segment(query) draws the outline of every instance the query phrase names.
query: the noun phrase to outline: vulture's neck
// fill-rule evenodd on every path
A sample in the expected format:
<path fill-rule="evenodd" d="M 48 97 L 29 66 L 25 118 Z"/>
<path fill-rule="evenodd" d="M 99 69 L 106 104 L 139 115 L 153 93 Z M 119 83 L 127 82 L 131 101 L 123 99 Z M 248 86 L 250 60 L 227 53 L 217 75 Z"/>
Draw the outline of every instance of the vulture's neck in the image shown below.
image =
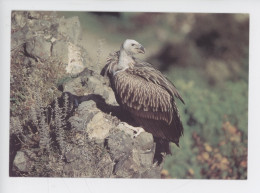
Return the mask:
<path fill-rule="evenodd" d="M 113 74 L 115 75 L 117 73 L 121 71 L 123 71 L 130 67 L 130 65 L 133 65 L 134 63 L 134 61 L 132 55 L 129 55 L 125 50 L 121 48 L 120 52 L 119 61 L 117 67 L 114 72 Z"/>

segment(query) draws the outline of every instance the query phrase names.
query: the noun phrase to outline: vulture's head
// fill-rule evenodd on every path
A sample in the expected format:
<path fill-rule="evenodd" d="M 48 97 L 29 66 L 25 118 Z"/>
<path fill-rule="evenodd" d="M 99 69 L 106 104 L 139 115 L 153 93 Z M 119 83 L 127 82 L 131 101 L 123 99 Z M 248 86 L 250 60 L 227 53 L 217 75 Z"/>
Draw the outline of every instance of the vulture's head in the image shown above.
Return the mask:
<path fill-rule="evenodd" d="M 128 39 L 127 40 L 126 39 L 122 45 L 122 50 L 123 48 L 125 52 L 129 55 L 134 55 L 140 53 L 144 54 L 145 53 L 145 49 L 141 44 L 134 40 Z"/>

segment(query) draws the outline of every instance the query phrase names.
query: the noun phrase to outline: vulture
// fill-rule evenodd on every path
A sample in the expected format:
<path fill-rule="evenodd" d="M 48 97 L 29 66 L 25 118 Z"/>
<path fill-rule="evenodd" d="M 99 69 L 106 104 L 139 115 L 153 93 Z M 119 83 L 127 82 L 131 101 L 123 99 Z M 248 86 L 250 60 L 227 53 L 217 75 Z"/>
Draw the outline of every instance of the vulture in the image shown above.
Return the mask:
<path fill-rule="evenodd" d="M 184 101 L 174 85 L 159 71 L 150 64 L 134 57 L 134 55 L 141 53 L 141 54 L 145 54 L 145 48 L 135 40 L 127 39 L 121 46 L 119 51 L 110 54 L 108 58 L 105 67 L 101 70 L 101 75 L 109 77 L 111 86 L 114 92 L 115 97 L 123 112 L 127 112 L 138 126 L 153 135 L 156 145 L 154 158 L 154 162 L 161 163 L 164 156 L 171 153 L 169 143 L 172 142 L 179 146 L 179 139 L 183 134 L 183 128 L 178 109 L 175 100 L 179 99 L 184 105 Z M 140 129 L 135 136 L 136 136 L 142 131 Z"/>

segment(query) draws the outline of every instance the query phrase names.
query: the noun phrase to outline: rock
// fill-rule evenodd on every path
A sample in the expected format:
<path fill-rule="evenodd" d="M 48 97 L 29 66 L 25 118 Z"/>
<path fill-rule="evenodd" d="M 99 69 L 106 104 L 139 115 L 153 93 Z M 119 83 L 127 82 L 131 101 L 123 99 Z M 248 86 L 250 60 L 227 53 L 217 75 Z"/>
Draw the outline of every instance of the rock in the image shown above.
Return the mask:
<path fill-rule="evenodd" d="M 81 48 L 75 44 L 81 39 L 81 34 L 80 25 L 78 17 L 68 18 L 70 19 L 61 18 L 57 18 L 57 15 L 52 12 L 22 12 L 14 11 L 12 14 L 13 23 L 12 21 L 12 35 L 11 48 L 12 50 L 25 45 L 25 54 L 31 58 L 35 60 L 40 59 L 41 61 L 45 60 L 50 59 L 50 56 L 56 57 L 56 60 L 59 61 L 65 65 L 67 65 L 67 72 L 73 74 L 81 72 L 85 67 L 82 61 L 83 59 L 81 56 Z"/>
<path fill-rule="evenodd" d="M 80 95 L 87 95 L 94 94 L 102 96 L 105 99 L 106 103 L 113 105 L 118 105 L 116 101 L 115 96 L 112 89 L 105 84 L 105 82 L 104 77 L 103 77 L 96 73 L 87 72 L 82 76 L 81 76 L 74 78 L 63 84 L 63 91 L 66 92 L 70 92 L 71 94 Z"/>
<path fill-rule="evenodd" d="M 75 130 L 79 128 L 85 128 L 85 130 L 80 129 L 80 132 L 77 137 L 72 137 L 75 139 L 81 138 L 86 143 L 80 148 L 85 148 L 87 144 L 91 143 L 100 144 L 98 152 L 99 151 L 103 152 L 103 155 L 98 162 L 101 166 L 103 162 L 107 162 L 108 168 L 102 168 L 103 174 L 100 170 L 99 177 L 103 177 L 107 176 L 114 177 L 139 177 L 137 178 L 146 177 L 160 177 L 161 166 L 154 166 L 153 162 L 154 150 L 154 144 L 152 135 L 145 132 L 140 134 L 137 138 L 133 138 L 133 131 L 124 125 L 122 124 L 115 126 L 112 116 L 104 113 L 100 111 L 92 100 L 89 101 L 86 101 L 80 104 L 76 112 L 75 116 L 71 117 L 70 120 L 72 126 Z M 69 152 L 66 156 L 69 161 L 81 154 Z M 87 174 L 93 177 L 96 175 L 95 170 Z M 92 158 L 93 155 L 89 148 L 88 152 Z M 87 138 L 82 137 L 86 134 Z M 95 154 L 95 159 L 98 157 Z M 75 148 L 73 152 L 76 152 Z M 98 150 L 94 150 L 95 153 Z M 89 161 L 88 164 L 92 164 Z M 91 167 L 97 167 L 96 165 Z M 82 159 L 78 157 L 77 159 Z"/>
<path fill-rule="evenodd" d="M 79 95 L 83 95 L 85 91 L 85 89 L 82 85 L 81 83 L 82 81 L 80 77 L 76 78 L 72 80 L 67 82 L 63 85 L 64 89 L 63 90 L 64 92 L 68 92 L 72 94 Z"/>
<path fill-rule="evenodd" d="M 80 39 L 81 31 L 79 19 L 78 17 L 72 17 L 67 19 L 63 18 L 60 18 L 59 21 L 59 25 L 57 31 L 59 33 L 63 35 L 73 44 L 77 44 Z"/>
<path fill-rule="evenodd" d="M 108 148 L 111 155 L 112 159 L 118 162 L 125 160 L 131 155 L 133 148 L 134 144 L 132 139 L 130 135 L 126 134 L 126 132 L 119 130 L 115 130 L 112 135 L 108 137 L 107 148 Z M 125 128 L 125 130 L 129 130 L 127 129 Z"/>
<path fill-rule="evenodd" d="M 14 22 L 16 22 L 16 24 L 20 27 L 24 27 L 26 25 L 26 21 L 27 21 L 25 17 L 23 16 L 22 12 L 20 13 L 14 14 L 16 15 L 12 18 L 14 18 Z"/>
<path fill-rule="evenodd" d="M 30 169 L 32 162 L 29 157 L 28 157 L 24 151 L 18 151 L 13 162 L 13 167 L 17 170 L 21 172 L 29 172 L 30 170 Z"/>
<path fill-rule="evenodd" d="M 64 64 L 68 64 L 68 49 L 66 49 L 68 46 L 68 44 L 64 41 L 63 40 L 57 41 L 55 39 L 51 39 L 51 41 L 53 44 L 52 51 L 52 55 L 62 62 Z"/>
<path fill-rule="evenodd" d="M 150 133 L 144 132 L 143 132 L 134 141 L 136 149 L 135 150 L 133 156 L 138 163 L 143 167 L 150 165 L 150 167 L 153 163 L 152 162 L 154 154 L 155 148 L 155 146 L 153 142 L 153 137 Z"/>
<path fill-rule="evenodd" d="M 82 53 L 79 47 L 74 44 L 70 43 L 69 43 L 67 47 L 68 47 L 68 64 L 66 68 L 67 73 L 73 74 L 74 75 L 79 73 L 83 71 L 85 67 L 83 63 L 83 59 L 81 53 Z"/>
<path fill-rule="evenodd" d="M 104 118 L 102 113 L 100 112 L 98 112 L 87 125 L 87 130 L 88 136 L 91 140 L 93 139 L 97 140 L 101 140 L 104 141 L 107 136 L 108 138 L 109 131 L 112 126 L 112 125 L 109 124 L 108 120 Z"/>
<path fill-rule="evenodd" d="M 37 65 L 55 65 L 56 63 L 51 61 L 58 61 L 63 66 L 67 65 L 66 69 L 68 74 L 61 82 L 63 94 L 44 108 L 41 105 L 35 110 L 40 109 L 38 113 L 42 119 L 40 120 L 30 120 L 20 127 L 27 130 L 19 133 L 24 141 L 13 151 L 12 171 L 11 176 L 26 176 L 73 177 L 124 178 L 160 178 L 160 173 L 162 165 L 159 166 L 153 163 L 154 150 L 154 146 L 153 136 L 147 132 L 142 133 L 137 137 L 133 139 L 133 131 L 121 122 L 120 116 L 121 112 L 111 88 L 107 86 L 107 80 L 92 68 L 93 64 L 86 63 L 86 50 L 79 46 L 80 36 L 80 24 L 77 17 L 69 18 L 59 18 L 50 12 L 18 12 L 14 11 L 11 16 L 15 19 L 12 25 L 12 59 L 15 60 L 16 53 L 24 54 L 22 61 L 33 70 L 37 71 Z M 45 129 L 45 142 L 49 143 L 48 148 L 39 146 L 39 142 L 44 139 L 39 129 L 44 125 Z M 40 93 L 41 96 L 47 93 Z M 29 155 L 27 152 L 34 152 Z M 14 138 L 15 141 L 18 137 Z"/>
<path fill-rule="evenodd" d="M 41 60 L 45 60 L 49 58 L 51 55 L 51 43 L 47 41 L 42 37 L 37 37 L 39 38 L 35 38 L 35 40 L 30 42 L 26 43 L 26 51 L 29 55 L 34 57 L 36 58 L 40 58 Z"/>

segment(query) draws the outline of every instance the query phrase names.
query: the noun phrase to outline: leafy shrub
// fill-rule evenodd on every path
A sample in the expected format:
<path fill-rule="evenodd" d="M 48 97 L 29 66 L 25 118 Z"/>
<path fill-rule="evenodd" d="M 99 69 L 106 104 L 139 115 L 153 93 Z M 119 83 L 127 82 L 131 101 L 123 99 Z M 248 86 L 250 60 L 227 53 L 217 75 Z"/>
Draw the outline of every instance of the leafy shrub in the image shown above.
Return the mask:
<path fill-rule="evenodd" d="M 184 136 L 181 140 L 181 149 L 173 148 L 173 156 L 167 158 L 165 168 L 168 169 L 172 177 L 185 178 L 226 178 L 245 179 L 247 176 L 247 133 L 248 99 L 248 85 L 246 81 L 242 80 L 234 82 L 230 81 L 226 81 L 224 86 L 212 87 L 205 81 L 205 77 L 201 76 L 199 71 L 195 69 L 186 70 L 180 69 L 175 69 L 170 79 L 177 79 L 176 85 L 182 94 L 186 104 L 182 107 L 179 103 L 179 107 L 184 125 Z"/>

